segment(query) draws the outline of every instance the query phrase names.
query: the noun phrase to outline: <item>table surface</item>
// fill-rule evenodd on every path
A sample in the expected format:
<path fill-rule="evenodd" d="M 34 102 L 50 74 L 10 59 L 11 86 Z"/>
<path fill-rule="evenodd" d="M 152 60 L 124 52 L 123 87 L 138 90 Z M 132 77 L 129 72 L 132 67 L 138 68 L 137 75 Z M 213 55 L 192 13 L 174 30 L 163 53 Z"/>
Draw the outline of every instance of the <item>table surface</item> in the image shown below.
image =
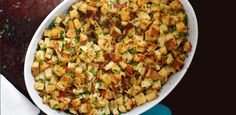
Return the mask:
<path fill-rule="evenodd" d="M 23 68 L 24 64 L 24 60 L 27 48 L 33 35 L 38 27 L 42 21 L 49 13 L 55 6 L 61 2 L 61 0 L 4 0 L 0 0 L 0 13 L 1 15 L 0 20 L 1 30 L 5 30 L 2 34 L 0 40 L 1 52 L 1 60 L 0 64 L 1 72 L 13 85 L 29 99 L 31 100 L 27 92 L 24 81 Z M 161 103 L 167 105 L 171 109 L 174 114 L 181 114 L 186 113 L 185 109 L 195 110 L 187 105 L 191 104 L 192 99 L 188 99 L 189 96 L 193 96 L 194 94 L 192 90 L 197 90 L 196 83 L 194 82 L 192 77 L 199 73 L 193 70 L 197 70 L 197 57 L 196 55 L 189 69 L 184 78 L 180 83 Z M 198 0 L 189 0 L 195 9 L 197 15 L 200 9 L 196 9 L 198 6 Z M 198 52 L 195 53 L 198 55 Z"/>

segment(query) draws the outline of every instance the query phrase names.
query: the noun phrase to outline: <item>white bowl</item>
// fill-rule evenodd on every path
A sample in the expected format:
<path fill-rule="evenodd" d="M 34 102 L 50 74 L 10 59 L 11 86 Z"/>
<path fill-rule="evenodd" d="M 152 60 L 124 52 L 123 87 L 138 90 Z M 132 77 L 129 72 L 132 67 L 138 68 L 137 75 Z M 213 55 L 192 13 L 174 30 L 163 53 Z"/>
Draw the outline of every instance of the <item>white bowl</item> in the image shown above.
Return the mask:
<path fill-rule="evenodd" d="M 30 96 L 36 105 L 44 112 L 50 115 L 57 115 L 55 114 L 63 115 L 68 114 L 64 112 L 51 109 L 49 106 L 42 103 L 42 100 L 38 93 L 34 88 L 34 83 L 35 81 L 33 76 L 31 72 L 31 65 L 34 59 L 34 54 L 35 54 L 38 42 L 42 37 L 44 29 L 46 28 L 55 17 L 64 13 L 66 12 L 71 5 L 73 3 L 79 0 L 65 0 L 57 6 L 44 20 L 39 27 L 33 37 L 28 48 L 25 59 L 24 69 L 24 73 L 25 83 Z M 125 113 L 128 115 L 133 115 L 140 114 L 146 111 L 157 104 L 167 96 L 175 87 L 180 81 L 183 77 L 189 67 L 194 55 L 196 49 L 198 38 L 198 28 L 197 19 L 194 11 L 191 5 L 188 1 L 189 0 L 179 0 L 182 4 L 184 8 L 186 11 L 188 17 L 188 21 L 189 35 L 187 39 L 191 42 L 192 46 L 192 51 L 188 53 L 188 57 L 185 61 L 185 64 L 182 69 L 178 72 L 172 75 L 169 78 L 167 82 L 162 88 L 159 94 L 159 97 L 156 99 L 141 106 L 135 108 L 129 112 Z"/>

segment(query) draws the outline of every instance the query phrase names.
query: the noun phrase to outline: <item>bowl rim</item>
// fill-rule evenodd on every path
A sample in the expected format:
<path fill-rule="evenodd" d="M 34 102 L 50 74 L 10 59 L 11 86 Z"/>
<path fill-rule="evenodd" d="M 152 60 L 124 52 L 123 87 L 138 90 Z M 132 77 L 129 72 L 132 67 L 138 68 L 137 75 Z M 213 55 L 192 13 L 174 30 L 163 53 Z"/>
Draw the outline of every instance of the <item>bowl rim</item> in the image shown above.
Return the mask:
<path fill-rule="evenodd" d="M 24 77 L 26 88 L 30 96 L 30 97 L 36 105 L 38 107 L 44 112 L 48 114 L 52 114 L 52 111 L 55 111 L 54 114 L 55 114 L 56 110 L 53 110 L 49 111 L 44 107 L 41 99 L 40 101 L 35 98 L 34 99 L 36 90 L 34 91 L 32 91 L 32 87 L 29 82 L 28 78 L 30 77 L 34 77 L 32 75 L 30 76 L 28 74 L 29 70 L 28 69 L 29 67 L 31 71 L 31 66 L 32 62 L 29 62 L 30 56 L 34 55 L 31 48 L 33 47 L 34 43 L 41 39 L 42 38 L 37 38 L 39 35 L 40 31 L 44 30 L 47 25 L 47 23 L 51 21 L 51 20 L 56 17 L 52 16 L 58 13 L 55 13 L 59 11 L 59 9 L 63 9 L 63 11 L 67 11 L 67 9 L 61 8 L 64 6 L 69 3 L 70 5 L 68 6 L 71 6 L 71 4 L 80 0 L 66 0 L 64 1 L 63 1 L 52 10 L 42 22 L 34 34 L 27 49 L 24 65 Z M 178 0 L 182 3 L 181 4 L 185 3 L 188 9 L 192 14 L 192 18 L 194 19 L 193 23 L 195 27 L 194 29 L 195 34 L 196 34 L 193 39 L 195 39 L 195 40 L 194 44 L 191 43 L 193 47 L 192 46 L 191 57 L 188 57 L 188 63 L 185 64 L 185 69 L 184 66 L 181 70 L 180 77 L 177 81 L 173 83 L 171 87 L 167 89 L 166 93 L 165 93 L 161 96 L 158 97 L 154 103 L 154 101 L 148 102 L 143 105 L 139 106 L 138 108 L 142 108 L 142 110 L 138 109 L 136 107 L 130 111 L 125 113 L 126 114 L 132 114 L 137 113 L 135 114 L 140 114 L 148 110 L 154 106 L 162 101 L 166 96 L 170 94 L 170 92 L 174 89 L 184 76 L 186 73 L 189 67 L 192 62 L 193 58 L 195 54 L 198 42 L 198 23 L 196 15 L 194 10 L 192 6 L 189 2 L 188 0 Z M 64 114 L 64 112 L 60 112 L 60 114 Z M 149 106 L 144 107 L 142 106 L 147 105 Z M 187 9 L 185 8 L 184 8 L 185 10 Z M 39 97 L 38 93 L 37 94 Z"/>

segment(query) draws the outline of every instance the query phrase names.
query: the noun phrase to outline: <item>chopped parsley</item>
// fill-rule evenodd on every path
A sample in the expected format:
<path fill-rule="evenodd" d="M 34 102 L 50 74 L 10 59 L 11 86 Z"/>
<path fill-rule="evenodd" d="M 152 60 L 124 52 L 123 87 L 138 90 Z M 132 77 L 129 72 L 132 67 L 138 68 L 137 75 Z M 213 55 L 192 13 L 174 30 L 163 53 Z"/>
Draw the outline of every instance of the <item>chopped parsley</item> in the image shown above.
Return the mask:
<path fill-rule="evenodd" d="M 129 48 L 128 51 L 129 53 L 134 54 L 136 53 L 136 49 L 134 48 Z"/>
<path fill-rule="evenodd" d="M 170 33 L 176 31 L 176 25 L 173 25 L 169 26 L 169 31 Z"/>
<path fill-rule="evenodd" d="M 90 73 L 95 74 L 95 70 L 93 66 L 89 71 Z"/>
<path fill-rule="evenodd" d="M 60 36 L 59 40 L 64 40 L 64 37 L 65 31 L 60 31 Z"/>
<path fill-rule="evenodd" d="M 4 24 L 3 29 L 0 33 L 0 35 L 9 35 L 10 31 L 10 28 L 8 24 Z"/>
<path fill-rule="evenodd" d="M 49 24 L 48 29 L 50 30 L 56 27 L 56 24 L 55 19 Z"/>
<path fill-rule="evenodd" d="M 75 74 L 70 72 L 66 74 L 69 76 L 72 77 L 76 76 L 75 75 Z"/>
<path fill-rule="evenodd" d="M 75 52 L 74 51 L 74 49 L 72 48 L 68 48 L 67 47 L 66 52 L 71 53 Z"/>
<path fill-rule="evenodd" d="M 76 34 L 79 35 L 81 32 L 81 28 L 76 30 Z"/>
<path fill-rule="evenodd" d="M 183 22 L 186 26 L 188 23 L 188 21 L 187 16 L 186 16 L 183 21 Z"/>
<path fill-rule="evenodd" d="M 90 92 L 87 87 L 83 87 L 84 93 L 85 94 L 90 94 Z"/>
<path fill-rule="evenodd" d="M 36 50 L 37 51 L 41 50 L 40 49 L 39 45 Z"/>
<path fill-rule="evenodd" d="M 103 35 L 108 35 L 109 33 L 108 32 L 104 32 Z"/>

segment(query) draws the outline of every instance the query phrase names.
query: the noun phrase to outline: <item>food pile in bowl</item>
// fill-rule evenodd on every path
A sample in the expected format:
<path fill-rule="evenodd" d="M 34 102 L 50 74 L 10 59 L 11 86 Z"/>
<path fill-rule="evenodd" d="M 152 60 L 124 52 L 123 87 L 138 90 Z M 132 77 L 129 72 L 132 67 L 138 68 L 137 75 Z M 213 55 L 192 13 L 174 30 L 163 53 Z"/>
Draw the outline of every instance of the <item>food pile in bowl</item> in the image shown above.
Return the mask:
<path fill-rule="evenodd" d="M 42 98 L 42 102 L 49 105 L 53 109 L 65 111 L 74 114 L 79 114 L 83 113 L 90 114 L 117 114 L 126 112 L 132 110 L 135 106 L 139 106 L 158 98 L 158 93 L 163 84 L 165 84 L 171 74 L 177 72 L 184 65 L 184 61 L 188 53 L 191 49 L 191 44 L 186 38 L 188 33 L 187 22 L 187 16 L 181 4 L 178 0 L 102 0 L 87 0 L 85 1 L 79 1 L 73 4 L 66 14 L 56 17 L 45 30 L 42 39 L 38 42 L 38 46 L 32 66 L 32 73 L 35 80 L 34 87 Z"/>

